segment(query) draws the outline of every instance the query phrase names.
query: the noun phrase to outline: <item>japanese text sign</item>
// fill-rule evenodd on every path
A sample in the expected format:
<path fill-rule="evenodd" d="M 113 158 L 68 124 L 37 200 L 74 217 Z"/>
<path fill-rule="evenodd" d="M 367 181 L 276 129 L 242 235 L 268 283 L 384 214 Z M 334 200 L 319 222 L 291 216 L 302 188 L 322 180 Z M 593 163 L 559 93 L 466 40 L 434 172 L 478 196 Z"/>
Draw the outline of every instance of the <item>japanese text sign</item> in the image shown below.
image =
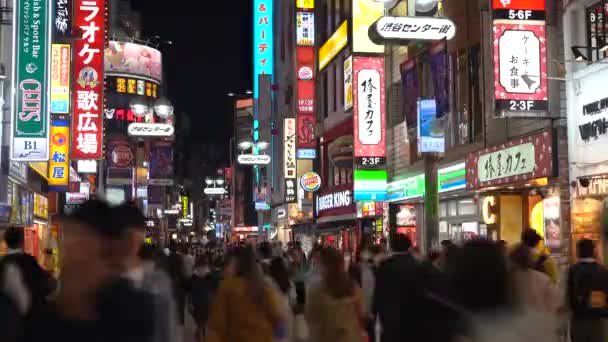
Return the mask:
<path fill-rule="evenodd" d="M 103 61 L 105 26 L 104 15 L 105 7 L 104 0 L 75 0 L 75 7 L 74 24 L 80 31 L 80 36 L 75 37 L 74 44 L 75 51 L 74 56 L 74 68 L 75 82 L 73 92 L 74 113 L 73 118 L 73 134 L 72 159 L 102 159 L 102 151 L 103 118 L 102 114 L 103 106 L 104 68 Z"/>
<path fill-rule="evenodd" d="M 49 76 L 50 22 L 49 18 L 51 5 L 50 0 L 20 0 L 15 2 L 14 9 L 15 24 L 14 29 L 14 54 L 13 77 L 16 97 L 14 98 L 11 152 L 11 159 L 18 161 L 44 161 L 48 160 L 49 147 L 48 143 L 49 129 Z"/>
<path fill-rule="evenodd" d="M 295 118 L 285 118 L 284 121 L 284 178 L 295 179 L 297 175 L 296 171 L 296 119 Z"/>
<path fill-rule="evenodd" d="M 258 75 L 272 75 L 273 69 L 273 0 L 254 0 L 253 33 L 253 59 L 254 57 L 253 74 L 254 85 L 253 92 L 253 97 L 257 99 L 258 95 L 259 85 Z"/>
<path fill-rule="evenodd" d="M 284 193 L 286 203 L 295 203 L 297 198 L 296 194 L 297 182 L 295 179 L 285 179 L 285 195 Z"/>
<path fill-rule="evenodd" d="M 335 58 L 338 54 L 348 43 L 348 22 L 346 19 L 324 44 L 323 44 L 319 50 L 318 67 L 320 71 Z"/>
<path fill-rule="evenodd" d="M 72 0 L 53 0 L 55 4 L 54 9 L 53 28 L 54 26 L 53 34 L 56 36 L 65 37 L 69 37 L 71 33 L 72 27 L 71 17 L 72 11 Z"/>
<path fill-rule="evenodd" d="M 384 157 L 386 153 L 385 130 L 385 102 L 384 57 L 353 57 L 354 85 L 354 139 L 355 157 Z"/>
<path fill-rule="evenodd" d="M 51 122 L 50 149 L 50 156 L 48 172 L 49 191 L 64 192 L 68 191 L 69 179 L 69 132 L 69 121 L 63 120 L 55 120 Z"/>
<path fill-rule="evenodd" d="M 174 128 L 171 124 L 157 123 L 153 123 L 131 122 L 128 127 L 128 132 L 129 136 L 138 137 L 156 137 L 154 138 L 163 137 L 169 137 L 173 136 L 174 132 Z"/>
<path fill-rule="evenodd" d="M 311 80 L 297 80 L 297 113 L 314 113 L 315 105 L 315 82 Z"/>
<path fill-rule="evenodd" d="M 535 135 L 519 138 L 504 144 L 469 154 L 466 159 L 466 181 L 468 190 L 523 181 L 552 176 L 553 172 L 553 153 L 552 146 L 553 142 L 551 131 L 545 131 Z"/>
<path fill-rule="evenodd" d="M 70 80 L 71 76 L 70 72 L 71 50 L 70 45 L 66 44 L 53 44 L 51 50 L 51 112 L 57 114 L 69 114 L 70 84 Z"/>
<path fill-rule="evenodd" d="M 525 20 L 545 20 L 545 0 L 493 0 L 493 18 L 498 19 Z"/>
<path fill-rule="evenodd" d="M 493 10 L 502 9 L 523 9 L 545 11 L 545 0 L 493 0 Z"/>
<path fill-rule="evenodd" d="M 384 16 L 374 23 L 370 31 L 370 36 L 377 44 L 389 42 L 406 45 L 410 42 L 419 40 L 428 41 L 451 40 L 456 35 L 456 26 L 452 21 L 446 18 L 426 17 L 396 17 Z"/>
<path fill-rule="evenodd" d="M 296 44 L 299 46 L 314 46 L 314 39 L 315 35 L 314 30 L 314 12 L 297 12 L 296 24 Z"/>
<path fill-rule="evenodd" d="M 344 110 L 347 111 L 353 107 L 353 87 L 352 60 L 353 56 L 350 56 L 344 60 L 344 66 L 343 64 L 344 72 Z"/>
<path fill-rule="evenodd" d="M 520 22 L 494 21 L 494 56 L 495 94 L 496 113 L 502 116 L 516 115 L 528 112 L 546 112 L 548 108 L 546 39 L 544 22 Z"/>

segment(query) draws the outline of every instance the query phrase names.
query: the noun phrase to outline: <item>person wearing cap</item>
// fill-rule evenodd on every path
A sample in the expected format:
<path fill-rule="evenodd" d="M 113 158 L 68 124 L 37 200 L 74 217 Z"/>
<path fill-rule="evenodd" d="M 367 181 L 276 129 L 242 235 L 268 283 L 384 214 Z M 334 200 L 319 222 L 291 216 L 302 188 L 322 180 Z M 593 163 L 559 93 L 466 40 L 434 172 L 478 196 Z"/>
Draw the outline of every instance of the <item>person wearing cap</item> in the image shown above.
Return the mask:
<path fill-rule="evenodd" d="M 26 322 L 23 341 L 28 342 L 37 342 L 41 340 L 58 341 L 79 341 L 152 342 L 152 336 L 149 328 L 153 323 L 154 308 L 150 295 L 134 289 L 128 281 L 121 279 L 114 256 L 117 244 L 121 240 L 122 232 L 121 226 L 112 221 L 113 213 L 107 203 L 97 200 L 90 200 L 81 205 L 73 214 L 62 220 L 63 239 L 59 242 L 62 256 L 62 271 L 57 298 L 36 316 Z"/>
<path fill-rule="evenodd" d="M 522 244 L 530 250 L 532 256 L 533 268 L 538 271 L 547 275 L 551 280 L 553 284 L 557 284 L 559 279 L 559 272 L 558 267 L 555 261 L 541 246 L 543 239 L 537 231 L 528 227 L 522 233 L 521 240 L 522 238 Z"/>
<path fill-rule="evenodd" d="M 146 260 L 151 260 L 154 255 L 153 247 L 144 245 L 146 220 L 139 208 L 131 204 L 123 204 L 112 209 L 113 217 L 117 218 L 120 226 L 123 230 L 120 250 L 116 254 L 123 269 L 123 277 L 131 281 L 135 288 L 153 295 L 155 308 L 155 324 L 150 328 L 154 331 L 153 342 L 171 342 L 176 340 L 177 335 L 176 324 L 175 303 L 172 292 L 171 282 L 167 274 L 161 270 L 151 266 Z"/>

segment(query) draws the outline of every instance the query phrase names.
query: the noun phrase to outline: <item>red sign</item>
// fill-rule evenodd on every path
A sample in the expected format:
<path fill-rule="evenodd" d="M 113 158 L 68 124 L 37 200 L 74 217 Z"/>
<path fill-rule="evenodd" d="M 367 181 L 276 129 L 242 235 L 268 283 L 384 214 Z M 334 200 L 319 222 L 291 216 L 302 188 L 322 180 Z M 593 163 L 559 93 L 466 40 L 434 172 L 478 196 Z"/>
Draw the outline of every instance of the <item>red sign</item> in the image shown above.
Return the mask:
<path fill-rule="evenodd" d="M 384 57 L 353 57 L 353 74 L 354 76 L 353 87 L 354 108 L 353 112 L 355 149 L 354 153 L 356 157 L 382 157 L 386 156 L 386 143 L 385 94 Z"/>
<path fill-rule="evenodd" d="M 315 92 L 314 81 L 298 80 L 297 83 L 297 109 L 298 113 L 314 113 L 315 107 Z"/>
<path fill-rule="evenodd" d="M 544 23 L 533 23 L 521 21 L 513 22 L 494 22 L 494 64 L 496 108 L 498 112 L 504 111 L 513 112 L 544 111 L 548 110 L 547 68 L 546 27 Z"/>
<path fill-rule="evenodd" d="M 74 70 L 75 80 L 73 94 L 74 107 L 72 157 L 74 159 L 102 159 L 103 119 L 102 113 L 103 107 L 104 67 L 103 63 L 105 27 L 105 5 L 104 0 L 76 0 L 74 7 L 74 21 L 78 34 L 74 40 Z"/>
<path fill-rule="evenodd" d="M 249 233 L 258 232 L 258 230 L 259 230 L 257 226 L 242 226 L 238 227 L 238 226 L 233 228 L 234 232 L 239 233 Z"/>
<path fill-rule="evenodd" d="M 541 133 L 512 140 L 506 143 L 468 154 L 466 158 L 466 181 L 468 189 L 476 189 L 513 183 L 553 176 L 553 139 L 551 131 L 547 130 Z M 517 172 L 522 170 L 526 173 Z"/>
<path fill-rule="evenodd" d="M 301 113 L 297 115 L 297 148 L 316 148 L 315 125 L 316 119 L 314 114 L 309 114 Z"/>
<path fill-rule="evenodd" d="M 314 47 L 307 47 L 299 46 L 296 50 L 297 68 L 296 72 L 298 81 L 297 82 L 297 148 L 316 148 L 316 143 L 315 128 L 316 124 L 315 105 L 315 98 L 314 63 L 315 58 L 314 53 Z"/>
<path fill-rule="evenodd" d="M 493 9 L 496 10 L 506 9 L 521 10 L 526 10 L 545 11 L 545 0 L 493 0 Z"/>
<path fill-rule="evenodd" d="M 104 111 L 106 119 L 113 120 L 133 122 L 144 122 L 145 117 L 143 116 L 138 117 L 134 115 L 131 109 L 121 109 L 105 108 Z"/>

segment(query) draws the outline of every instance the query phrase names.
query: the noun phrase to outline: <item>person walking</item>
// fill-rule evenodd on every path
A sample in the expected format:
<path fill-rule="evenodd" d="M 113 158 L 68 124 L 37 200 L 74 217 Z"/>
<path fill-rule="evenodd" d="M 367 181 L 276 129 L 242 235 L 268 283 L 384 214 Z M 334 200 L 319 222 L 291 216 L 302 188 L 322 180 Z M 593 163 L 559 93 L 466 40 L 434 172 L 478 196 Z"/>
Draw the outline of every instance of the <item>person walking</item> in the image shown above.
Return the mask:
<path fill-rule="evenodd" d="M 268 266 L 269 274 L 268 273 L 269 279 L 277 291 L 279 302 L 285 318 L 285 322 L 286 330 L 285 337 L 277 340 L 284 342 L 289 342 L 294 341 L 294 313 L 293 309 L 297 302 L 297 296 L 294 283 L 291 281 L 286 263 L 281 257 L 274 257 Z"/>
<path fill-rule="evenodd" d="M 423 342 L 422 314 L 424 295 L 424 275 L 421 267 L 417 261 L 409 252 L 412 244 L 409 238 L 402 234 L 395 234 L 390 240 L 392 252 L 390 257 L 381 263 L 376 273 L 375 287 L 373 299 L 373 314 L 378 317 L 382 330 L 380 342 L 407 341 Z"/>
<path fill-rule="evenodd" d="M 256 259 L 255 252 L 251 246 L 243 246 L 236 251 L 234 276 L 228 275 L 223 279 L 212 303 L 207 328 L 207 342 L 271 342 L 286 337 L 285 319 L 279 303 L 278 295 L 272 286 L 267 281 Z"/>
<path fill-rule="evenodd" d="M 310 327 L 311 341 L 322 342 L 360 342 L 366 338 L 365 327 L 363 323 L 365 317 L 363 300 L 361 291 L 354 280 L 350 278 L 345 268 L 343 255 L 337 250 L 333 248 L 326 248 L 321 251 L 320 259 L 321 283 L 309 290 L 306 305 L 306 316 Z"/>
<path fill-rule="evenodd" d="M 568 305 L 572 315 L 570 323 L 571 337 L 572 342 L 605 342 L 607 337 L 603 320 L 608 314 L 606 299 L 608 296 L 608 269 L 598 263 L 596 259 L 596 252 L 593 240 L 583 239 L 577 242 L 578 262 L 569 269 L 567 277 L 566 296 Z"/>
<path fill-rule="evenodd" d="M 189 290 L 190 280 L 190 275 L 186 271 L 187 267 L 182 254 L 178 252 L 178 247 L 175 243 L 171 243 L 169 247 L 170 253 L 167 258 L 168 271 L 172 286 L 172 289 L 175 302 L 177 325 L 177 342 L 181 342 L 184 341 L 186 317 L 186 298 Z"/>
<path fill-rule="evenodd" d="M 534 229 L 529 228 L 522 231 L 522 244 L 530 250 L 533 263 L 533 268 L 538 271 L 547 274 L 552 282 L 557 285 L 559 278 L 559 271 L 555 260 L 544 251 L 540 246 L 543 239 Z"/>
<path fill-rule="evenodd" d="M 202 341 L 206 335 L 206 327 L 209 315 L 209 310 L 212 302 L 221 280 L 221 270 L 223 266 L 219 260 L 216 260 L 214 265 L 210 265 L 209 258 L 207 255 L 201 255 L 197 261 L 193 274 L 191 288 L 191 293 L 192 315 L 197 325 L 197 340 Z"/>

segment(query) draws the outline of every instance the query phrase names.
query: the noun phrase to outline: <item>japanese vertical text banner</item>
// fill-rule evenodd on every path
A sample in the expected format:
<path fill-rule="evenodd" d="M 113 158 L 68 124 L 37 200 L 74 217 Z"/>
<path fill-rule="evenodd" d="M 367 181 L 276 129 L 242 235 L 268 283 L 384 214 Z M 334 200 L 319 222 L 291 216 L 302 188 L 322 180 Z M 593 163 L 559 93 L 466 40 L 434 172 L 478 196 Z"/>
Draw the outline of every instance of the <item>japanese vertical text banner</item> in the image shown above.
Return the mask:
<path fill-rule="evenodd" d="M 516 116 L 543 116 L 548 114 L 547 60 L 545 10 L 545 0 L 513 1 L 505 1 L 493 0 L 493 23 L 495 106 L 496 114 L 501 117 Z"/>
<path fill-rule="evenodd" d="M 272 75 L 273 71 L 273 0 L 254 0 L 253 33 L 253 56 L 254 60 L 253 71 L 253 80 L 254 84 L 253 91 L 253 97 L 257 99 L 259 87 L 258 80 L 258 75 Z"/>
<path fill-rule="evenodd" d="M 66 192 L 69 184 L 69 133 L 70 135 L 69 121 L 65 120 L 54 120 L 51 122 L 50 149 L 49 174 L 48 176 L 49 190 L 57 192 Z"/>
<path fill-rule="evenodd" d="M 72 159 L 102 159 L 103 119 L 102 115 L 103 107 L 103 89 L 104 85 L 103 66 L 103 57 L 105 41 L 105 11 L 104 0 L 75 0 L 74 22 L 79 31 L 79 36 L 75 37 L 74 42 L 75 51 L 74 56 L 74 69 L 75 81 L 73 93 L 74 100 Z"/>
<path fill-rule="evenodd" d="M 49 66 L 50 34 L 51 30 L 49 17 L 51 5 L 50 0 L 14 0 L 14 51 L 13 76 L 16 98 L 14 96 L 11 150 L 11 159 L 19 161 L 47 161 L 49 150 L 49 95 Z"/>
<path fill-rule="evenodd" d="M 353 109 L 354 127 L 354 152 L 355 160 L 354 183 L 354 200 L 359 201 L 368 201 L 372 200 L 381 201 L 386 200 L 387 188 L 386 154 L 385 83 L 384 57 L 366 57 L 354 56 L 353 61 L 353 95 L 354 105 Z"/>
<path fill-rule="evenodd" d="M 296 190 L 297 186 L 296 179 L 297 175 L 296 152 L 296 118 L 284 118 L 284 157 L 285 201 L 287 203 L 294 203 L 296 200 Z"/>
<path fill-rule="evenodd" d="M 70 79 L 71 78 L 70 69 L 71 49 L 69 44 L 53 44 L 51 51 L 51 113 L 56 114 L 69 114 Z"/>

